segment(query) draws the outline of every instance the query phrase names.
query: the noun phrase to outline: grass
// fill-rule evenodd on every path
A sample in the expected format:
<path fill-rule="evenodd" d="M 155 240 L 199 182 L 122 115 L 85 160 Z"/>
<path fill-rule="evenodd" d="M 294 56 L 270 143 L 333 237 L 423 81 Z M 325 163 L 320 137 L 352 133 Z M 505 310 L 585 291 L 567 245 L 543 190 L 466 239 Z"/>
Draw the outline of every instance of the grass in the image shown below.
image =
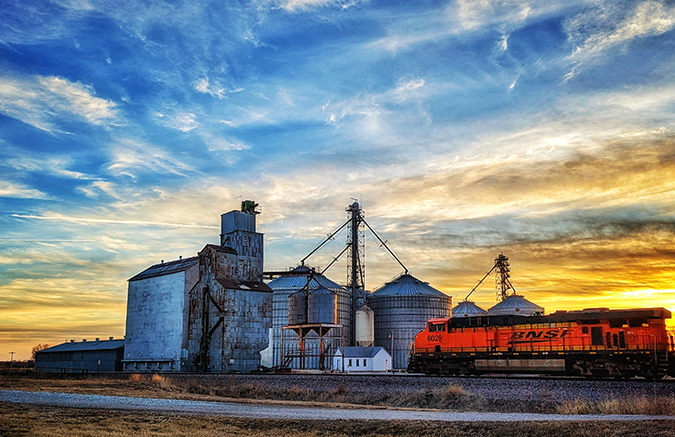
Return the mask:
<path fill-rule="evenodd" d="M 675 398 L 671 397 L 626 397 L 628 398 L 604 400 L 594 402 L 590 402 L 580 399 L 570 402 L 564 403 L 557 408 L 558 414 L 618 414 L 629 415 L 642 414 L 671 416 L 675 415 Z"/>
<path fill-rule="evenodd" d="M 530 437 L 569 436 L 580 437 L 603 436 L 675 436 L 675 423 L 670 421 L 554 423 L 548 422 L 473 423 L 465 422 L 454 423 L 425 421 L 402 421 L 352 420 L 322 421 L 237 419 L 208 416 L 177 415 L 146 412 L 133 412 L 87 409 L 57 408 L 51 407 L 0 403 L 0 436 L 49 436 L 64 435 L 76 437 L 85 436 L 185 436 L 208 437 L 222 436 L 285 437 L 343 437 L 396 436 L 405 437 L 468 436 L 501 437 L 509 436 Z"/>
<path fill-rule="evenodd" d="M 324 391 L 294 386 L 279 388 L 256 383 L 241 383 L 235 375 L 220 379 L 158 375 L 154 374 L 119 374 L 106 376 L 90 376 L 75 378 L 59 378 L 52 376 L 33 377 L 29 376 L 0 376 L 0 388 L 68 392 L 73 393 L 215 401 L 236 400 L 241 402 L 306 404 L 345 408 L 413 408 L 436 409 L 453 411 L 546 413 L 569 414 L 638 414 L 675 416 L 675 397 L 632 397 L 591 402 L 581 399 L 560 404 L 550 400 L 552 393 L 541 393 L 537 401 L 487 399 L 480 395 L 468 392 L 460 386 L 451 384 L 441 388 L 413 390 L 402 394 L 367 392 L 352 392 L 341 383 L 332 388 Z"/>

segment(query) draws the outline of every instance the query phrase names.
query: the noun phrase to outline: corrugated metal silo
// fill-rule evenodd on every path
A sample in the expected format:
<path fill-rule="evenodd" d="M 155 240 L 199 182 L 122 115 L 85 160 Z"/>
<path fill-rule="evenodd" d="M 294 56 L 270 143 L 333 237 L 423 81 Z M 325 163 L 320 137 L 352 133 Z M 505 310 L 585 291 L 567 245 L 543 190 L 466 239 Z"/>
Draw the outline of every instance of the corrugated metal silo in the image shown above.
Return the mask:
<path fill-rule="evenodd" d="M 299 266 L 287 274 L 273 280 L 267 284 L 273 291 L 273 366 L 281 365 L 281 335 L 282 327 L 289 325 L 289 296 L 307 287 L 310 292 L 322 287 L 336 294 L 338 301 L 338 324 L 343 325 L 342 334 L 345 340 L 345 345 L 350 345 L 351 333 L 351 301 L 348 291 L 325 276 L 314 272 L 308 288 L 307 279 L 311 272 L 310 268 L 303 266 Z M 292 330 L 284 330 L 284 340 L 293 340 L 297 338 Z M 293 362 L 290 367 L 296 368 L 297 363 Z"/>
<path fill-rule="evenodd" d="M 482 316 L 487 314 L 487 311 L 481 308 L 473 302 L 465 300 L 461 302 L 456 306 L 452 310 L 452 318 L 462 318 L 467 317 Z"/>
<path fill-rule="evenodd" d="M 374 346 L 382 346 L 391 353 L 394 369 L 407 369 L 410 347 L 415 335 L 425 328 L 426 323 L 430 318 L 447 317 L 451 316 L 451 297 L 437 290 L 426 283 L 408 274 L 405 274 L 386 284 L 367 298 L 367 305 L 374 311 L 374 319 L 375 333 Z"/>
<path fill-rule="evenodd" d="M 323 287 L 321 287 L 308 294 L 307 298 L 307 324 L 337 324 L 337 309 L 338 303 L 337 294 Z"/>
<path fill-rule="evenodd" d="M 288 297 L 288 325 L 299 325 L 308 323 L 308 294 L 303 290 L 290 294 Z"/>

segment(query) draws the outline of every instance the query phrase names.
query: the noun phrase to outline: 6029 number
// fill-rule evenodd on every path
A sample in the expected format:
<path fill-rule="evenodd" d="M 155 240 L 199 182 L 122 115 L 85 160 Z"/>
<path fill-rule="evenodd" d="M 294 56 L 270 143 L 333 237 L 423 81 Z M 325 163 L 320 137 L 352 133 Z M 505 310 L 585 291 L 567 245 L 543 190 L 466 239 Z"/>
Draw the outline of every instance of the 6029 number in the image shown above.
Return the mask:
<path fill-rule="evenodd" d="M 428 336 L 427 340 L 430 342 L 439 342 L 442 340 L 442 336 L 439 334 L 435 335 L 428 335 Z"/>

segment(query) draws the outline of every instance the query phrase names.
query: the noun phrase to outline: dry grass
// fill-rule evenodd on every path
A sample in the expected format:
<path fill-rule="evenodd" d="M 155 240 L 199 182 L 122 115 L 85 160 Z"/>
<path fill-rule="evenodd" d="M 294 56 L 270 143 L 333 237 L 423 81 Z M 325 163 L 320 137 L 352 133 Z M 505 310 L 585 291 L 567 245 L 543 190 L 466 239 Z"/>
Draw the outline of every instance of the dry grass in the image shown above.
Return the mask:
<path fill-rule="evenodd" d="M 147 412 L 128 412 L 88 409 L 60 408 L 0 403 L 0 436 L 104 436 L 185 436 L 208 437 L 222 436 L 285 437 L 353 437 L 388 436 L 413 437 L 467 436 L 500 437 L 512 436 L 527 437 L 545 437 L 572 436 L 576 437 L 619 436 L 635 437 L 650 436 L 675 436 L 675 425 L 672 421 L 630 422 L 538 423 L 514 422 L 507 423 L 431 422 L 355 420 L 316 421 L 240 419 L 206 416 L 177 415 Z"/>
<path fill-rule="evenodd" d="M 0 388 L 126 396 L 215 401 L 236 400 L 241 402 L 306 404 L 328 406 L 371 408 L 397 407 L 404 408 L 426 408 L 456 411 L 471 411 L 522 412 L 570 414 L 624 414 L 675 415 L 675 397 L 639 397 L 590 402 L 581 399 L 560 404 L 548 399 L 545 392 L 539 393 L 541 399 L 533 401 L 516 401 L 487 399 L 480 395 L 468 392 L 460 386 L 451 384 L 440 389 L 420 389 L 401 394 L 374 393 L 368 392 L 352 392 L 341 383 L 328 390 L 317 390 L 294 386 L 278 388 L 257 383 L 240 383 L 235 375 L 218 379 L 193 377 L 167 376 L 152 374 L 120 374 L 105 376 L 89 376 L 85 378 L 60 379 L 56 377 L 0 376 Z"/>
<path fill-rule="evenodd" d="M 576 399 L 575 401 L 564 403 L 557 408 L 558 414 L 623 414 L 634 415 L 638 414 L 671 416 L 675 415 L 675 397 L 656 397 L 652 398 L 642 397 L 627 397 L 629 398 L 614 399 L 591 402 L 581 399 Z"/>

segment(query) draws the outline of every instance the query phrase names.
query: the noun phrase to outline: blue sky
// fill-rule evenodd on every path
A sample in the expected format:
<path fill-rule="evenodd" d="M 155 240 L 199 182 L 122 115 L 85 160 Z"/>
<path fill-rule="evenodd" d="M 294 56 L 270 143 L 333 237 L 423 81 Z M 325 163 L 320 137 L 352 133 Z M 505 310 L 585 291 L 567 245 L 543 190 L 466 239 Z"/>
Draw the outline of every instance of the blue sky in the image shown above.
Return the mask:
<path fill-rule="evenodd" d="M 674 310 L 675 158 L 675 4 L 671 1 L 509 1 L 406 2 L 303 0 L 131 2 L 63 0 L 3 2 L 0 12 L 0 347 L 26 358 L 33 344 L 123 334 L 127 279 L 152 264 L 194 254 L 207 243 L 218 242 L 219 214 L 238 207 L 241 199 L 255 199 L 262 207 L 258 228 L 266 237 L 266 269 L 292 267 L 347 218 L 343 209 L 357 197 L 370 221 L 414 275 L 461 300 L 502 251 L 511 258 L 515 288 L 548 310 L 590 307 L 665 306 Z M 367 248 L 367 286 L 373 288 L 400 272 L 400 268 L 370 239 Z M 309 261 L 325 266 L 345 242 L 342 235 Z M 494 291 L 490 286 L 471 297 L 486 308 L 494 304 Z M 340 264 L 329 271 L 330 278 L 344 283 L 347 270 Z"/>

